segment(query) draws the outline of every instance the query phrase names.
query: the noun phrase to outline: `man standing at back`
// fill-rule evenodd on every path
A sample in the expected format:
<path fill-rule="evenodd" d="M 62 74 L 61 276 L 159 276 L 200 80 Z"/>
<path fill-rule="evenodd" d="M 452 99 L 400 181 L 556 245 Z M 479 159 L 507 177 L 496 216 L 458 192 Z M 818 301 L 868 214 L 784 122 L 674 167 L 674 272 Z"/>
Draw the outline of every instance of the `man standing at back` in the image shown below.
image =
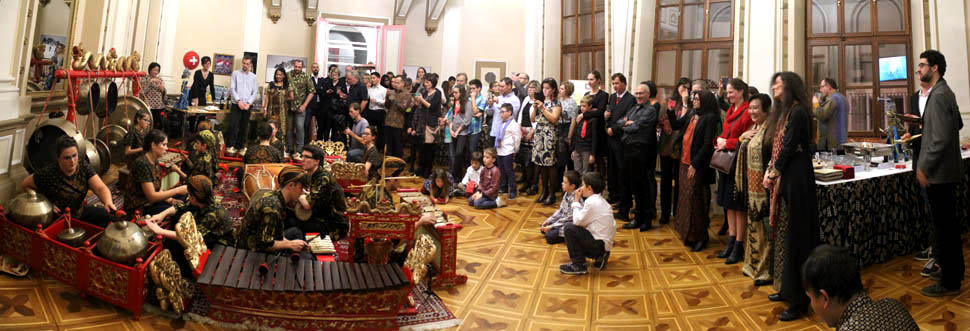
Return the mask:
<path fill-rule="evenodd" d="M 314 120 L 316 121 L 317 135 L 322 137 L 323 127 L 322 120 L 324 112 L 323 100 L 325 100 L 324 96 L 326 88 L 323 84 L 325 77 L 320 76 L 320 68 L 318 63 L 312 63 L 311 70 L 310 81 L 314 88 L 315 92 L 313 97 L 307 109 L 304 125 L 304 145 L 309 144 L 312 137 Z M 318 137 L 317 140 L 324 140 Z"/>
<path fill-rule="evenodd" d="M 617 117 L 613 123 L 621 126 L 624 133 L 622 137 L 623 149 L 622 182 L 630 182 L 621 200 L 618 210 L 620 215 L 627 216 L 631 207 L 634 195 L 636 200 L 636 217 L 633 221 L 623 226 L 624 230 L 638 228 L 642 232 L 649 230 L 652 225 L 652 221 L 656 214 L 656 190 L 657 186 L 654 172 L 656 164 L 657 146 L 657 125 L 659 113 L 659 103 L 654 103 L 657 93 L 657 87 L 651 80 L 638 84 L 634 92 L 637 104 L 623 117 Z"/>
<path fill-rule="evenodd" d="M 843 95 L 838 92 L 838 84 L 834 79 L 828 78 L 824 78 L 820 85 L 820 91 L 822 95 L 819 108 L 816 111 L 816 116 L 819 122 L 818 151 L 827 151 L 842 150 L 842 144 L 847 143 L 847 110 L 846 101 Z"/>
<path fill-rule="evenodd" d="M 618 120 L 626 117 L 629 110 L 636 105 L 636 98 L 626 91 L 627 85 L 626 77 L 621 73 L 615 73 L 612 77 L 612 86 L 615 92 L 609 96 L 607 110 L 604 115 L 607 124 L 607 134 L 610 151 L 607 168 L 608 172 L 607 175 L 609 195 L 609 201 L 611 204 L 619 202 L 629 184 L 626 180 L 621 179 L 623 160 L 623 144 L 621 140 L 623 133 L 623 123 L 617 123 Z M 619 213 L 614 217 L 623 221 L 628 221 L 630 216 Z"/>
<path fill-rule="evenodd" d="M 500 115 L 501 111 L 500 106 L 508 103 L 512 105 L 514 111 L 520 108 L 521 101 L 515 93 L 514 83 L 511 78 L 507 77 L 497 83 L 503 94 L 488 101 L 488 111 L 493 114 L 493 118 L 490 133 L 491 138 L 488 146 L 494 145 L 495 137 L 499 135 L 501 131 L 502 120 Z"/>
<path fill-rule="evenodd" d="M 240 154 L 245 154 L 246 132 L 248 125 L 251 111 L 251 107 L 257 96 L 257 80 L 256 76 L 252 71 L 252 60 L 245 56 L 242 61 L 242 68 L 233 72 L 231 76 L 230 94 L 233 102 L 228 118 L 228 126 L 233 130 L 227 130 L 226 137 L 227 154 L 236 154 L 237 150 L 240 150 Z"/>
<path fill-rule="evenodd" d="M 305 65 L 301 59 L 294 62 L 294 68 L 288 74 L 289 84 L 294 96 L 294 100 L 290 104 L 290 110 L 287 116 L 288 126 L 289 130 L 285 133 L 286 137 L 287 149 L 293 153 L 292 158 L 298 162 L 301 158 L 300 150 L 301 152 L 304 142 L 306 113 L 316 93 L 315 85 L 307 73 L 303 71 Z"/>
<path fill-rule="evenodd" d="M 946 61 L 944 56 L 936 50 L 926 50 L 920 56 L 917 73 L 920 81 L 919 107 L 923 115 L 923 134 L 919 158 L 915 167 L 918 182 L 926 191 L 934 226 L 934 240 L 939 246 L 939 258 L 937 262 L 941 269 L 941 276 L 938 283 L 921 289 L 923 294 L 930 297 L 951 296 L 959 294 L 965 270 L 961 233 L 955 209 L 956 202 L 955 197 L 957 183 L 961 181 L 963 172 L 961 154 L 959 143 L 959 131 L 964 126 L 954 94 L 943 77 L 946 71 Z"/>
<path fill-rule="evenodd" d="M 369 126 L 377 129 L 376 132 L 383 132 L 386 113 L 386 100 L 388 92 L 386 88 L 380 85 L 380 73 L 375 71 L 364 79 L 368 82 L 367 91 L 369 100 L 367 109 L 362 109 L 362 115 L 367 119 Z M 380 152 L 384 150 L 384 136 L 376 136 L 375 145 Z"/>

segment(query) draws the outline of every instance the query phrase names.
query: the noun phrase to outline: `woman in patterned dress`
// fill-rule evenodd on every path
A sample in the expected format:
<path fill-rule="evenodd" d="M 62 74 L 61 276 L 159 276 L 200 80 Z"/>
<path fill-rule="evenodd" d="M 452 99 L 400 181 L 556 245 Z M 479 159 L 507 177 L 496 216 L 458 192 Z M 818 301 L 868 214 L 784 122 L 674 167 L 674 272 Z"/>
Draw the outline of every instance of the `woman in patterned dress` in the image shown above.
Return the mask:
<path fill-rule="evenodd" d="M 149 65 L 148 70 L 149 75 L 142 79 L 141 83 L 140 98 L 149 106 L 153 118 L 152 123 L 155 129 L 161 129 L 165 128 L 167 123 L 163 117 L 165 110 L 165 101 L 166 91 L 163 80 L 159 77 L 160 67 L 158 63 L 153 62 Z"/>
<path fill-rule="evenodd" d="M 289 103 L 292 98 L 292 92 L 290 88 L 287 76 L 282 67 L 276 69 L 274 76 L 274 81 L 268 84 L 264 98 L 266 101 L 263 105 L 263 110 L 262 114 L 265 120 L 283 124 L 279 131 L 286 132 L 286 114 L 290 107 Z M 301 151 L 286 151 L 280 150 L 284 152 L 284 158 L 290 153 L 298 153 Z M 285 147 L 285 142 L 282 143 Z"/>
<path fill-rule="evenodd" d="M 745 241 L 744 260 L 742 272 L 746 275 L 754 279 L 755 286 L 764 286 L 772 283 L 770 269 L 772 264 L 770 255 L 771 247 L 770 237 L 767 233 L 768 227 L 768 196 L 760 180 L 764 177 L 764 158 L 762 152 L 765 129 L 764 123 L 771 105 L 771 98 L 766 94 L 757 94 L 750 97 L 748 110 L 754 124 L 750 129 L 740 136 L 738 149 L 735 179 L 735 192 L 737 200 L 745 202 L 747 206 L 747 229 Z"/>
<path fill-rule="evenodd" d="M 555 200 L 556 168 L 558 135 L 557 128 L 562 109 L 557 98 L 558 92 L 558 85 L 555 79 L 547 78 L 542 81 L 542 91 L 544 98 L 544 102 L 533 102 L 535 110 L 531 115 L 531 119 L 535 127 L 533 138 L 532 162 L 537 166 L 539 175 L 539 182 L 542 187 L 542 193 L 537 201 L 547 206 L 554 204 Z"/>

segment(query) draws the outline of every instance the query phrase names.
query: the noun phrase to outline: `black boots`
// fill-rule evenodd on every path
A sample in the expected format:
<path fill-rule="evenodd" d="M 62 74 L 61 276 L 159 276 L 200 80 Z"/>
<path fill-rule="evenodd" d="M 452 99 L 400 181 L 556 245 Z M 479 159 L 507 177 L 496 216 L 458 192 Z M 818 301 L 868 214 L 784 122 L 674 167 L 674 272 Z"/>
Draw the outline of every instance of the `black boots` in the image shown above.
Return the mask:
<path fill-rule="evenodd" d="M 736 240 L 735 237 L 731 236 L 725 248 L 721 253 L 717 254 L 717 258 L 726 258 L 730 256 L 735 247 Z"/>
<path fill-rule="evenodd" d="M 729 265 L 738 263 L 743 260 L 744 250 L 744 241 L 735 241 L 733 250 L 731 252 L 730 256 L 726 259 L 725 264 Z"/>

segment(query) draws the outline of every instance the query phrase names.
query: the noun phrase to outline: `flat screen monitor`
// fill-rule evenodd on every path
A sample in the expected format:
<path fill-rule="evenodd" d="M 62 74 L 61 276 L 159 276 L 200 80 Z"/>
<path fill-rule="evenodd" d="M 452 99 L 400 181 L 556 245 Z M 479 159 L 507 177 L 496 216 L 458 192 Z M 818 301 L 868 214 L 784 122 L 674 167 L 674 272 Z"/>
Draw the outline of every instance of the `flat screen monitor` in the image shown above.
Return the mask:
<path fill-rule="evenodd" d="M 907 79 L 906 60 L 906 56 L 897 56 L 893 57 L 889 57 L 879 58 L 879 77 L 880 81 L 884 81 L 903 80 Z"/>

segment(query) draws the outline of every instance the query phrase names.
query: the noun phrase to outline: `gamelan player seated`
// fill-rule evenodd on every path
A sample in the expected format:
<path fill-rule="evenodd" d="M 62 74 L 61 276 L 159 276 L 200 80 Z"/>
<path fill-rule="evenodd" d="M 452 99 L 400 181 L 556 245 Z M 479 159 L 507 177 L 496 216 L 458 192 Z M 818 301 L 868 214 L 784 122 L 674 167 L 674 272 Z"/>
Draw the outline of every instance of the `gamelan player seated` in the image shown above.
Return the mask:
<path fill-rule="evenodd" d="M 160 130 L 152 130 L 145 136 L 142 154 L 129 164 L 130 175 L 125 188 L 124 205 L 126 211 L 130 215 L 136 211 L 140 211 L 142 215 L 157 214 L 180 202 L 179 200 L 187 193 L 187 187 L 183 185 L 167 190 L 161 190 L 162 177 L 158 160 L 168 152 L 168 136 Z M 176 164 L 167 165 L 171 170 L 179 173 L 183 178 L 187 177 Z"/>
<path fill-rule="evenodd" d="M 116 219 L 112 212 L 116 210 L 110 191 L 87 160 L 79 160 L 79 156 L 77 143 L 72 137 L 64 135 L 55 140 L 55 155 L 57 162 L 40 169 L 35 173 L 26 177 L 21 184 L 24 189 L 32 189 L 47 197 L 52 204 L 56 213 L 61 213 L 65 208 L 69 208 L 73 217 L 88 223 L 103 227 L 111 221 Z M 100 208 L 83 205 L 90 188 L 106 207 Z"/>
<path fill-rule="evenodd" d="M 292 232 L 288 231 L 286 238 L 304 238 L 306 233 L 319 233 L 323 235 L 329 235 L 334 242 L 346 236 L 349 229 L 349 224 L 343 213 L 347 210 L 343 189 L 337 182 L 333 174 L 326 170 L 323 165 L 325 154 L 324 150 L 317 146 L 311 145 L 303 146 L 301 164 L 309 179 L 309 193 L 299 197 L 299 202 L 302 208 L 308 209 L 312 212 L 309 220 L 303 221 L 299 220 L 295 217 L 288 217 L 286 226 L 290 229 L 297 229 Z"/>
<path fill-rule="evenodd" d="M 236 238 L 236 247 L 253 251 L 272 252 L 287 250 L 295 252 L 302 252 L 306 247 L 307 243 L 301 239 L 289 240 L 284 235 L 287 215 L 293 213 L 290 209 L 298 204 L 304 188 L 307 184 L 307 174 L 298 166 L 287 166 L 279 172 L 277 179 L 279 189 L 266 195 L 252 198 L 259 200 L 252 202 L 247 210 Z"/>
<path fill-rule="evenodd" d="M 188 192 L 188 201 L 169 208 L 158 214 L 152 216 L 146 224 L 154 233 L 171 240 L 165 240 L 163 246 L 171 251 L 173 258 L 179 266 L 184 276 L 191 277 L 191 267 L 183 255 L 184 248 L 177 240 L 175 231 L 161 228 L 158 223 L 170 216 L 173 223 L 178 222 L 182 215 L 187 212 L 192 214 L 198 231 L 202 235 L 203 241 L 210 250 L 214 245 L 235 246 L 235 240 L 229 214 L 220 203 L 215 201 L 215 197 L 213 193 L 213 184 L 205 175 L 197 175 L 189 178 L 187 182 Z"/>
<path fill-rule="evenodd" d="M 371 179 L 362 189 L 358 198 L 363 201 L 367 202 L 370 206 L 376 206 L 378 202 L 378 191 L 383 192 L 381 199 L 389 201 L 394 205 L 398 205 L 402 201 L 394 201 L 393 193 L 397 191 L 400 186 L 400 179 L 393 178 L 402 176 L 404 169 L 408 166 L 402 160 L 396 158 L 388 159 L 384 164 L 383 171 L 379 171 L 376 177 Z M 420 234 L 430 234 L 435 240 L 440 242 L 440 237 L 434 227 L 435 221 L 435 217 L 433 213 L 424 213 L 415 225 L 415 238 L 419 238 Z M 394 247 L 390 255 L 390 261 L 403 265 L 408 252 L 405 245 L 395 239 L 392 247 Z M 362 240 L 358 239 L 357 248 L 354 252 L 364 252 Z M 381 182 L 381 176 L 385 176 L 389 178 Z M 363 256 L 357 256 L 354 260 L 363 259 Z M 381 165 L 377 165 L 378 169 Z"/>

